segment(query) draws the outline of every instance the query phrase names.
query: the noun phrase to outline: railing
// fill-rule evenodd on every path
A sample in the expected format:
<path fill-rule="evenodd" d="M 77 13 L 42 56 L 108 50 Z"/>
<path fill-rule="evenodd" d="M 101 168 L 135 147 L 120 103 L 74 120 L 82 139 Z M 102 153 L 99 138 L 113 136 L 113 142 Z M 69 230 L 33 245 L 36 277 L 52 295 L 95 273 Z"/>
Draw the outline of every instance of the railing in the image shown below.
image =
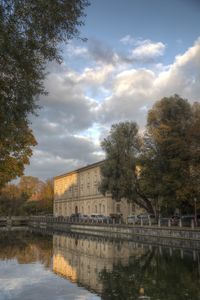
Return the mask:
<path fill-rule="evenodd" d="M 10 217 L 0 217 L 0 227 L 5 227 L 20 226 L 24 226 L 28 225 L 29 217 L 25 216 L 12 216 Z"/>
<path fill-rule="evenodd" d="M 179 227 L 180 228 L 185 227 L 193 229 L 198 228 L 200 228 L 200 220 L 198 219 L 196 223 L 193 219 L 191 220 L 185 220 L 179 219 L 179 220 L 175 222 L 169 218 L 162 218 L 157 221 L 149 219 L 142 219 L 141 217 L 140 221 L 130 223 L 126 223 L 119 219 L 119 220 L 112 219 L 106 218 L 104 220 L 86 219 L 73 218 L 60 216 L 56 217 L 50 216 L 34 216 L 30 217 L 29 222 L 46 223 L 50 224 L 52 223 L 56 224 L 54 223 L 61 224 L 59 223 L 72 224 L 77 224 L 96 225 L 100 226 L 102 225 L 113 226 L 111 225 L 129 227 L 135 226 L 140 227 L 146 226 L 153 227 L 171 227 L 175 228 Z"/>

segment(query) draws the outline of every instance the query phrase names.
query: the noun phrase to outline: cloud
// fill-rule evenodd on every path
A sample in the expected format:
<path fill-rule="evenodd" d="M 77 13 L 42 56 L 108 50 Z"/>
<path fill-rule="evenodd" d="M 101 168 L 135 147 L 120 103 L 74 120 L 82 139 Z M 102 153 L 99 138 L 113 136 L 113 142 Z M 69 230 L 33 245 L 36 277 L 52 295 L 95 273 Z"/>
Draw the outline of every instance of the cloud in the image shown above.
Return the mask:
<path fill-rule="evenodd" d="M 37 262 L 33 264 L 24 264 L 18 265 L 15 261 L 7 261 L 6 264 L 1 262 L 0 275 L 0 299 L 42 299 L 46 300 L 63 299 L 73 300 L 74 299 L 99 299 L 99 297 L 91 293 L 84 288 L 70 282 L 70 281 L 60 277 L 55 274 L 50 270 L 45 269 L 42 265 Z"/>
<path fill-rule="evenodd" d="M 109 77 L 113 72 L 114 70 L 114 66 L 111 64 L 105 64 L 105 65 L 94 67 L 96 68 L 85 68 L 83 73 L 79 76 L 80 83 L 90 85 L 90 89 L 91 87 L 92 86 L 99 87 L 99 85 L 105 84 Z"/>
<path fill-rule="evenodd" d="M 46 120 L 51 120 L 51 123 L 62 125 L 62 130 L 73 132 L 78 130 L 82 130 L 89 127 L 95 120 L 95 116 L 92 111 L 95 109 L 96 105 L 95 101 L 86 96 L 84 89 L 80 82 L 79 76 L 75 72 L 69 71 L 65 73 L 52 73 L 48 76 L 45 84 L 48 91 L 48 96 L 42 97 L 40 102 L 42 106 L 42 108 L 39 113 L 40 113 L 40 126 L 46 122 Z"/>
<path fill-rule="evenodd" d="M 120 39 L 120 42 L 125 45 L 133 44 L 135 41 L 136 40 L 132 38 L 131 35 L 127 34 L 129 35 L 127 35 Z"/>
<path fill-rule="evenodd" d="M 200 89 L 200 38 L 185 53 L 177 55 L 169 66 L 157 61 L 160 55 L 164 54 L 165 46 L 162 42 L 153 43 L 149 40 L 144 41 L 140 40 L 135 41 L 135 47 L 132 51 L 132 45 L 127 46 L 127 51 L 131 51 L 135 58 L 128 59 L 118 52 L 97 41 L 93 41 L 87 44 L 87 50 L 83 51 L 77 48 L 76 54 L 85 61 L 84 67 L 76 71 L 72 66 L 68 67 L 66 62 L 60 66 L 53 64 L 49 66 L 49 74 L 45 82 L 49 95 L 41 98 L 40 103 L 43 107 L 39 112 L 39 117 L 32 119 L 32 125 L 38 144 L 31 159 L 31 164 L 26 170 L 26 175 L 33 175 L 45 179 L 102 159 L 103 157 L 99 144 L 98 139 L 102 140 L 107 135 L 111 124 L 124 120 L 132 120 L 137 122 L 143 129 L 146 121 L 146 114 L 156 100 L 178 93 L 183 97 L 193 101 L 199 101 Z M 142 67 L 133 63 L 134 60 L 143 62 Z M 148 64 L 151 57 L 152 63 Z M 125 40 L 129 41 L 129 35 Z M 90 63 L 85 59 L 86 55 Z"/>
<path fill-rule="evenodd" d="M 159 56 L 162 56 L 164 53 L 166 46 L 161 42 L 153 42 L 150 40 L 142 40 L 144 41 L 140 41 L 138 46 L 133 49 L 131 54 L 132 58 L 134 58 L 138 60 L 146 61 L 154 59 Z"/>
<path fill-rule="evenodd" d="M 68 171 L 72 170 L 84 165 L 95 162 L 103 158 L 99 144 L 92 139 L 84 136 L 76 136 L 74 127 L 70 132 L 70 127 L 65 127 L 65 123 L 59 122 L 59 118 L 56 123 L 49 122 L 46 116 L 46 118 L 42 124 L 35 121 L 33 124 L 34 135 L 37 137 L 38 145 L 34 150 L 34 154 L 31 159 L 30 166 L 26 168 L 26 173 L 45 179 L 46 178 L 53 177 L 61 172 L 64 173 Z M 80 133 L 80 128 L 75 131 Z"/>
<path fill-rule="evenodd" d="M 187 98 L 191 101 L 200 101 L 200 39 L 198 39 L 193 46 L 188 49 L 184 54 L 176 56 L 173 64 L 169 67 L 167 71 L 164 71 L 159 74 L 154 84 L 155 91 L 157 91 L 158 97 L 162 95 L 166 95 L 167 96 L 174 93 L 177 93 Z"/>
<path fill-rule="evenodd" d="M 156 100 L 158 100 L 165 96 L 170 96 L 176 93 L 180 94 L 182 97 L 187 98 L 192 101 L 199 101 L 200 89 L 200 40 L 197 40 L 196 43 L 183 54 L 176 57 L 173 63 L 169 66 L 165 66 L 150 70 L 149 68 L 136 69 L 134 68 L 118 73 L 114 80 L 113 84 L 112 95 L 106 98 L 99 108 L 99 116 L 101 117 L 101 121 L 110 126 L 111 123 L 126 120 L 135 120 L 140 126 L 144 127 L 146 120 L 146 114 Z"/>
<path fill-rule="evenodd" d="M 118 60 L 118 54 L 113 51 L 111 47 L 100 41 L 99 40 L 91 39 L 88 44 L 88 52 L 91 58 L 95 60 L 96 62 L 106 64 L 116 64 L 116 63 Z"/>

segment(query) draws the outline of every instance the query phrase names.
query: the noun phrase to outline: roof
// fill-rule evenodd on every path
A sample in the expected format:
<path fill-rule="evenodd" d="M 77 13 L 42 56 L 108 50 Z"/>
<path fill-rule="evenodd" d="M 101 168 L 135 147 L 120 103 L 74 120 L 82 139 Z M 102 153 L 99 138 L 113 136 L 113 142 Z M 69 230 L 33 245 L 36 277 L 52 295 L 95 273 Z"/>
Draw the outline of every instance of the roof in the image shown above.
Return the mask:
<path fill-rule="evenodd" d="M 78 173 L 85 170 L 93 168 L 102 164 L 104 164 L 102 163 L 106 160 L 101 160 L 103 161 L 96 162 L 92 164 L 84 166 L 84 167 L 79 168 L 72 171 L 70 171 L 66 173 L 59 175 L 55 176 L 54 179 L 56 179 L 64 177 L 68 175 Z"/>

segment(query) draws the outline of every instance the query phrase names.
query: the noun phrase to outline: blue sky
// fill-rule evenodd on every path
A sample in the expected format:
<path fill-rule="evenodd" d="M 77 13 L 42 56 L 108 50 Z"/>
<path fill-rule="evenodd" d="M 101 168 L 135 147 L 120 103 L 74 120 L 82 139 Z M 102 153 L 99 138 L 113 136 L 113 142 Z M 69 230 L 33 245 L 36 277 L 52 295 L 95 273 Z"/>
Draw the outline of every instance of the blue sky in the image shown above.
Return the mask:
<path fill-rule="evenodd" d="M 200 0 L 194 0 L 126 0 L 122 1 L 116 0 L 93 0 L 87 10 L 86 9 L 87 15 L 85 26 L 82 30 L 83 37 L 94 38 L 104 41 L 113 47 L 117 49 L 119 40 L 126 35 L 130 35 L 136 39 L 140 38 L 145 39 L 149 39 L 153 41 L 163 41 L 167 46 L 167 54 L 164 58 L 168 64 L 172 61 L 177 52 L 183 52 L 196 40 L 200 33 Z"/>
<path fill-rule="evenodd" d="M 126 120 L 136 121 L 142 131 L 145 127 L 146 113 L 156 100 L 177 93 L 193 102 L 200 100 L 200 0 L 126 0 L 122 1 L 114 0 L 93 0 L 86 11 L 85 26 L 80 28 L 82 38 L 86 37 L 89 41 L 72 40 L 66 45 L 62 45 L 63 59 L 62 65 L 51 64 L 47 67 L 49 74 L 44 82 L 49 94 L 40 98 L 41 109 L 37 118 L 32 117 L 32 126 L 38 145 L 34 150 L 30 165 L 26 169 L 25 174 L 45 179 L 102 159 L 103 155 L 99 142 L 108 134 L 111 124 Z"/>

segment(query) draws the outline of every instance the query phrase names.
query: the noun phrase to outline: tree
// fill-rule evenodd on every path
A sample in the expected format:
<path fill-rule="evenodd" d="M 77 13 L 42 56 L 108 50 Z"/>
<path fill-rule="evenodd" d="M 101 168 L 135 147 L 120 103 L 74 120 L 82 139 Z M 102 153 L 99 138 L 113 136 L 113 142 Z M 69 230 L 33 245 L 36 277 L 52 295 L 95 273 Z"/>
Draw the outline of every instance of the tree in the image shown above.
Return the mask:
<path fill-rule="evenodd" d="M 192 115 L 191 106 L 187 100 L 183 99 L 177 95 L 168 98 L 164 98 L 156 102 L 153 107 L 148 113 L 146 136 L 143 151 L 140 158 L 141 166 L 140 187 L 148 197 L 152 199 L 158 208 L 159 206 L 169 208 L 173 210 L 177 207 L 181 207 L 182 203 L 188 202 L 188 194 L 187 183 L 190 176 L 190 168 L 191 162 L 190 147 L 191 143 L 188 138 L 190 127 L 191 129 Z"/>
<path fill-rule="evenodd" d="M 196 103 L 192 105 L 186 100 L 177 95 L 169 97 L 166 97 L 156 102 L 148 114 L 146 130 L 141 141 L 138 134 L 137 126 L 133 123 L 120 123 L 112 126 L 110 134 L 102 143 L 102 147 L 106 154 L 106 160 L 102 168 L 102 181 L 100 189 L 103 194 L 110 192 L 115 200 L 119 200 L 125 198 L 137 204 L 149 212 L 158 216 L 161 211 L 168 214 L 173 213 L 176 208 L 180 208 L 182 212 L 193 212 L 194 198 L 199 200 L 200 194 L 199 185 L 200 187 L 200 137 L 199 133 L 200 121 L 200 105 Z"/>
<path fill-rule="evenodd" d="M 29 123 L 28 119 L 30 114 L 35 112 L 38 107 L 37 100 L 40 95 L 45 93 L 43 82 L 45 75 L 45 68 L 47 62 L 55 60 L 60 63 L 61 57 L 59 50 L 59 45 L 74 37 L 80 37 L 78 28 L 83 25 L 84 9 L 89 4 L 87 0 L 56 0 L 52 1 L 34 0 L 2 0 L 0 3 L 0 67 L 0 122 L 1 126 L 0 131 L 0 170 L 1 176 L 0 187 L 10 180 L 22 174 L 24 169 L 24 164 L 29 163 L 29 159 L 31 155 L 31 146 L 37 144 L 29 127 Z"/>
<path fill-rule="evenodd" d="M 192 206 L 194 203 L 194 199 L 195 197 L 198 201 L 198 207 L 200 204 L 199 202 L 200 198 L 200 130 L 199 132 L 200 124 L 200 103 L 194 103 L 192 106 L 192 118 L 188 133 L 188 137 L 187 138 L 189 146 L 190 156 L 190 175 L 187 181 L 187 186 L 186 186 L 188 193 L 188 198 Z"/>
<path fill-rule="evenodd" d="M 9 184 L 1 190 L 0 199 L 0 215 L 6 216 L 19 215 L 24 212 L 22 208 L 27 199 L 22 195 L 20 190 L 18 186 L 13 184 Z"/>
<path fill-rule="evenodd" d="M 2 125 L 0 129 L 0 189 L 9 181 L 13 179 L 17 176 L 23 175 L 24 165 L 29 163 L 29 159 L 32 154 L 32 146 L 36 145 L 36 141 L 30 128 L 28 127 L 27 122 L 19 121 L 14 122 L 12 121 L 6 125 L 1 117 L 3 112 L 0 109 L 0 122 Z"/>
<path fill-rule="evenodd" d="M 50 179 L 46 180 L 46 182 L 39 181 L 38 178 L 29 176 L 29 177 L 24 176 L 22 182 L 20 182 L 20 188 L 23 193 L 28 196 L 27 202 L 24 204 L 23 208 L 25 212 L 29 215 L 42 214 L 52 214 L 53 212 L 53 202 L 54 196 L 53 181 Z"/>
<path fill-rule="evenodd" d="M 40 196 L 41 207 L 44 213 L 53 214 L 53 207 L 54 191 L 53 180 L 49 179 L 48 179 L 42 187 L 41 191 Z"/>
<path fill-rule="evenodd" d="M 102 293 L 101 295 L 102 299 L 107 300 L 154 299 L 176 300 L 185 299 L 197 299 L 200 294 L 200 289 L 198 281 L 198 264 L 189 257 L 185 255 L 184 260 L 180 257 L 179 253 L 175 251 L 172 256 L 170 256 L 167 248 L 163 249 L 163 254 L 159 253 L 159 248 L 153 247 L 151 251 L 145 246 L 142 251 L 138 249 L 137 256 L 133 251 L 131 256 L 126 258 L 126 263 L 122 260 L 118 259 L 113 265 L 111 270 L 104 268 L 99 274 L 99 279 L 102 284 Z M 147 297 L 139 295 L 140 293 L 141 287 Z M 187 296 L 185 291 L 187 285 Z M 129 249 L 131 249 L 130 244 L 129 245 Z"/>
<path fill-rule="evenodd" d="M 137 157 L 138 157 L 141 145 L 141 140 L 138 133 L 138 125 L 134 122 L 123 122 L 121 123 L 112 125 L 110 132 L 107 138 L 104 139 L 101 145 L 106 154 L 106 160 L 101 167 L 102 179 L 100 186 L 100 191 L 105 195 L 106 191 L 107 192 L 111 193 L 113 199 L 119 201 L 124 198 L 131 202 L 133 202 L 148 210 L 152 212 L 152 208 L 151 203 L 142 193 L 138 188 L 137 179 Z"/>
<path fill-rule="evenodd" d="M 22 194 L 26 195 L 27 200 L 36 192 L 37 192 L 40 187 L 40 186 L 42 183 L 37 177 L 29 176 L 22 176 L 18 185 L 19 188 Z"/>

